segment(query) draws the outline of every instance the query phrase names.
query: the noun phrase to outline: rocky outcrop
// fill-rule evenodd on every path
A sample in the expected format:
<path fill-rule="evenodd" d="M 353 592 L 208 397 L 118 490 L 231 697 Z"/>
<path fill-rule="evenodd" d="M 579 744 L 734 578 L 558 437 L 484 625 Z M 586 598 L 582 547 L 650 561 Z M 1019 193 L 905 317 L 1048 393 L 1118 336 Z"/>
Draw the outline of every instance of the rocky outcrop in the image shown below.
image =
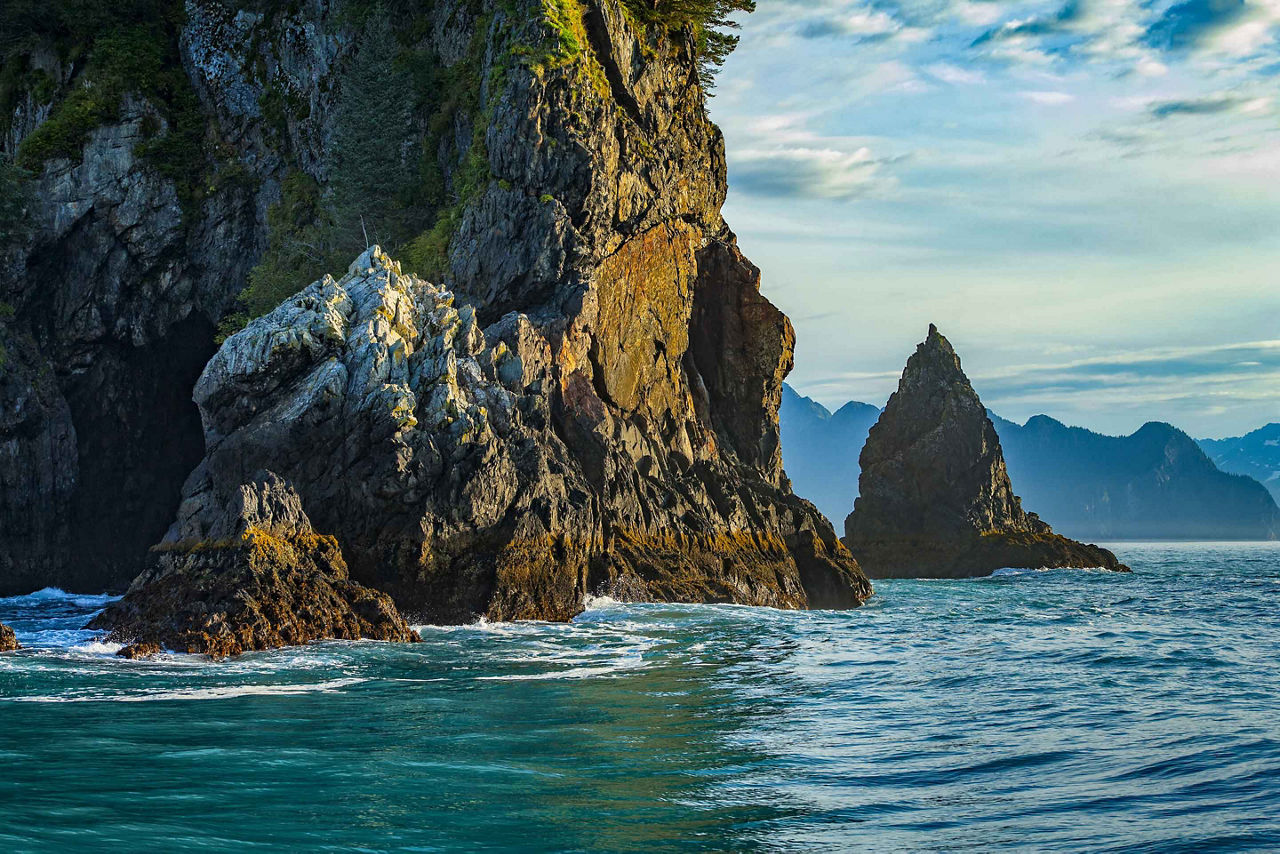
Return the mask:
<path fill-rule="evenodd" d="M 89 626 L 108 631 L 108 639 L 127 644 L 118 654 L 130 658 L 148 657 L 163 649 L 218 658 L 323 639 L 366 639 L 406 642 L 418 639 L 387 596 L 352 581 L 335 538 L 315 533 L 293 488 L 273 473 L 262 472 L 227 495 L 225 505 L 204 508 L 205 527 L 199 539 L 168 540 L 158 547 L 155 566 L 137 578 L 124 598 L 110 604 Z"/>
<path fill-rule="evenodd" d="M 11 628 L 3 624 L 0 624 L 0 652 L 7 652 L 17 650 L 21 648 L 14 632 Z"/>
<path fill-rule="evenodd" d="M 1062 538 L 1035 514 L 1025 512 L 1010 482 L 997 433 L 950 343 L 931 324 L 928 336 L 908 362 L 898 387 L 869 436 L 861 454 L 860 494 L 845 524 L 845 542 L 870 577 L 965 577 L 986 575 L 999 568 L 1094 567 L 1128 571 L 1109 551 Z"/>
<path fill-rule="evenodd" d="M 183 69 L 205 118 L 209 177 L 193 197 L 139 152 L 134 136 L 154 132 L 165 120 L 145 98 L 131 98 L 114 121 L 92 132 L 80 158 L 51 159 L 42 169 L 38 234 L 7 281 L 19 324 L 31 331 L 63 401 L 34 433 L 55 435 L 60 411 L 69 413 L 78 452 L 54 498 L 24 486 L 12 495 L 27 518 L 62 520 L 68 538 L 44 528 L 28 536 L 65 551 L 21 553 L 0 529 L 0 552 L 16 556 L 20 576 L 55 584 L 68 572 L 85 574 L 78 586 L 113 586 L 142 566 L 181 502 L 178 526 L 209 527 L 197 499 L 220 506 L 262 466 L 289 478 L 318 529 L 337 538 L 354 575 L 430 619 L 571 616 L 587 588 L 609 584 L 634 596 L 828 607 L 856 606 L 871 589 L 826 520 L 790 492 L 778 450 L 777 407 L 795 339 L 788 320 L 759 293 L 759 273 L 741 254 L 719 212 L 726 193 L 724 142 L 706 114 L 694 38 L 656 26 L 641 27 L 619 1 L 424 3 L 395 27 L 396 44 L 369 44 L 340 5 L 314 0 L 234 14 L 218 0 L 189 0 L 178 40 Z M 269 242 L 267 215 L 287 175 L 300 173 L 325 188 L 337 170 L 334 116 L 362 115 L 339 101 L 358 50 L 413 56 L 413 115 L 401 123 L 370 113 L 364 135 L 403 157 L 399 176 L 420 236 L 401 246 L 452 293 L 464 342 L 428 330 L 436 298 L 415 284 L 403 310 L 426 325 L 389 333 L 375 323 L 368 351 L 346 334 L 371 321 L 342 300 L 332 306 L 344 335 L 262 355 L 254 378 L 240 372 L 244 346 L 269 330 L 230 341 L 191 392 L 213 350 L 213 329 Z M 293 422 L 270 425 L 257 416 L 294 398 L 294 384 L 330 369 L 326 394 L 351 417 L 326 416 L 319 398 Z M 428 350 L 451 361 L 383 392 L 343 390 L 337 371 L 366 379 L 391 370 L 411 349 L 425 372 Z M 355 353 L 385 352 L 385 364 L 359 366 Z M 457 408 L 434 423 L 433 395 Z M 354 424 L 376 424 L 380 433 L 361 434 Z"/>
<path fill-rule="evenodd" d="M 208 453 L 187 483 L 177 520 L 160 549 L 198 556 L 224 536 L 223 507 L 242 490 L 246 474 L 269 465 L 293 484 L 319 529 L 334 534 L 357 579 L 393 594 L 401 608 L 428 622 L 462 622 L 476 618 L 565 620 L 578 613 L 588 592 L 607 591 L 622 598 L 743 603 L 787 608 L 855 606 L 870 593 L 869 585 L 816 511 L 733 458 L 719 457 L 691 407 L 666 439 L 600 396 L 596 383 L 621 390 L 636 382 L 629 372 L 649 372 L 630 400 L 633 407 L 655 407 L 679 385 L 652 372 L 681 372 L 685 361 L 648 357 L 629 367 L 610 354 L 616 373 L 594 378 L 565 361 L 583 358 L 523 313 L 511 313 L 483 330 L 476 309 L 458 303 L 454 294 L 401 271 L 377 246 L 358 258 L 341 280 L 324 277 L 226 341 L 196 385 L 195 397 L 205 423 Z M 143 576 L 131 597 L 162 613 L 155 581 Z M 101 624 L 116 625 L 120 617 L 108 610 Z"/>

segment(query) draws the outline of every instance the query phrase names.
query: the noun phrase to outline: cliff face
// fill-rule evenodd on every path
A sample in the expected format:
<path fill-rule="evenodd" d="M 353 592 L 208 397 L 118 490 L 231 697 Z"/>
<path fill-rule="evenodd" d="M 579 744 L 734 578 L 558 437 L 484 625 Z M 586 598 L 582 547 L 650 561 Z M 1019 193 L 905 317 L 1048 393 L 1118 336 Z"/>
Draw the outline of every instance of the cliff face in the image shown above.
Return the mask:
<path fill-rule="evenodd" d="M 14 493 L 48 555 L 0 546 L 14 564 L 1 577 L 10 588 L 62 581 L 57 572 L 84 566 L 82 583 L 116 584 L 139 567 L 176 513 L 182 477 L 194 468 L 173 538 L 209 524 L 197 504 L 222 507 L 257 471 L 256 448 L 281 452 L 271 469 L 291 481 L 317 531 L 337 537 L 355 578 L 389 588 L 405 606 L 444 621 L 471 615 L 568 617 L 588 587 L 604 583 L 637 597 L 851 607 L 870 594 L 868 584 L 820 514 L 790 494 L 778 450 L 777 408 L 795 340 L 788 320 L 759 294 L 759 272 L 742 257 L 718 212 L 726 191 L 722 140 L 705 111 L 691 39 L 635 23 L 618 2 L 435 3 L 420 7 L 400 44 L 418 107 L 405 123 L 342 96 L 361 90 L 352 69 L 379 52 L 370 27 L 352 29 L 349 9 L 305 2 L 294 14 L 265 15 L 192 0 L 179 35 L 183 65 L 213 138 L 229 152 L 210 169 L 225 176 L 193 200 L 168 189 L 146 161 L 84 151 L 81 164 L 51 159 L 39 180 L 115 162 L 122 202 L 102 190 L 85 190 L 88 212 L 62 230 L 74 207 L 42 192 L 35 198 L 51 222 L 14 263 L 15 326 L 33 335 L 54 379 L 17 452 L 28 457 L 73 430 L 78 454 L 52 467 L 42 486 Z M 358 263 L 342 297 L 313 293 L 318 339 L 254 350 L 280 332 L 278 317 L 234 334 L 195 384 L 214 347 L 212 332 L 253 269 L 253 290 L 307 235 L 284 226 L 307 182 L 346 190 L 338 212 L 378 208 L 378 174 L 360 174 L 366 193 L 350 192 L 349 138 L 384 139 L 393 159 L 424 191 L 397 202 L 386 232 L 401 231 L 405 264 L 442 287 L 401 275 L 377 252 Z M 312 410 L 293 434 L 263 416 L 336 363 L 349 383 L 326 386 L 350 418 L 382 418 L 381 433 L 340 435 Z M 90 276 L 53 275 L 45 294 L 76 294 L 75 315 L 103 320 L 80 335 L 41 320 L 36 273 L 56 260 Z M 361 314 L 364 299 L 416 318 L 411 331 Z M 443 287 L 456 296 L 454 333 L 432 327 Z M 431 372 L 398 381 L 398 360 L 433 352 Z M 413 398 L 356 394 L 355 378 L 410 391 Z M 93 131 L 91 146 L 128 134 L 128 111 L 118 123 Z M 136 534 L 110 546 L 84 532 L 99 528 Z M 58 520 L 69 537 L 50 536 L 44 520 Z M 384 480 L 357 478 L 365 461 Z M 374 366 L 351 361 L 376 351 Z M 310 281 L 296 273 L 290 292 Z"/>
<path fill-rule="evenodd" d="M 846 522 L 845 542 L 871 577 L 912 577 L 986 575 L 1002 567 L 1097 567 L 1124 569 L 1110 552 L 1059 537 L 1034 513 L 1026 513 L 1012 487 L 997 434 L 950 343 L 931 324 L 928 337 L 908 361 L 897 390 L 872 428 L 861 454 L 860 494 Z"/>

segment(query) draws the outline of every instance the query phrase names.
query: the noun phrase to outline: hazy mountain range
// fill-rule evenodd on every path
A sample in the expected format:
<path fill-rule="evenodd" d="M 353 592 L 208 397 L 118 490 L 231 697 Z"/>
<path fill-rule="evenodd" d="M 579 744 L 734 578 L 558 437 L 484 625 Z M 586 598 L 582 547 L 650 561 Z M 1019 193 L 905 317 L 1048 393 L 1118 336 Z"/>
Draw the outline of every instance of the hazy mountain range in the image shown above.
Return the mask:
<path fill-rule="evenodd" d="M 1210 439 L 1198 439 L 1198 444 L 1220 469 L 1227 472 L 1250 476 L 1265 485 L 1276 500 L 1280 503 L 1280 423 L 1271 423 L 1241 437 L 1216 440 Z"/>
<path fill-rule="evenodd" d="M 1280 486 L 1280 425 L 1273 424 L 1238 439 L 1196 441 L 1170 424 L 1151 422 L 1129 436 L 1107 436 L 1038 415 L 1021 425 L 990 413 L 1000 438 L 1013 486 L 1026 508 L 1039 514 L 1065 536 L 1080 539 L 1272 539 L 1280 537 L 1280 508 L 1260 479 Z M 797 493 L 814 502 L 839 529 L 858 492 L 859 456 L 869 430 L 879 416 L 879 407 L 851 401 L 834 413 L 785 386 L 780 416 L 784 465 Z"/>

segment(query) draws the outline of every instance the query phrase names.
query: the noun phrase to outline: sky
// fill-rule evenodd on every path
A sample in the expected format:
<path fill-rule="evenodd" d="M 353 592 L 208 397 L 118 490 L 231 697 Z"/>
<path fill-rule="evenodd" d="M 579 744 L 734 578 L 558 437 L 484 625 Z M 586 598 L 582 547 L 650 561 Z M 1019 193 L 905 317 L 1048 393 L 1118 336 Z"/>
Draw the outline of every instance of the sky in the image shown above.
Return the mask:
<path fill-rule="evenodd" d="M 1150 420 L 1168 421 L 1201 438 L 1240 435 L 1280 416 L 1280 0 L 1051 0 L 1047 2 L 948 0 L 760 0 L 757 12 L 742 19 L 741 43 L 722 71 L 710 111 L 726 136 L 730 193 L 724 212 L 744 251 L 763 271 L 763 292 L 790 316 L 799 335 L 792 387 L 832 408 L 852 399 L 883 405 L 931 321 L 951 340 L 984 404 L 1017 421 L 1039 413 L 1110 434 L 1128 434 Z"/>

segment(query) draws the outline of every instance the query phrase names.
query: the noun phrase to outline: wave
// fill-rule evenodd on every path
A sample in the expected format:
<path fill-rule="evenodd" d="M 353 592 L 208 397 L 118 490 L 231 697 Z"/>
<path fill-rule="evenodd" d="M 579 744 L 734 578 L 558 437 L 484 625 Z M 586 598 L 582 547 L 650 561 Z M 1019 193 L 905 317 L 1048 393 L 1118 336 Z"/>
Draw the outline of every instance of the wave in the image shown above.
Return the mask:
<path fill-rule="evenodd" d="M 310 694 L 338 693 L 342 689 L 367 680 L 352 677 L 307 684 L 256 685 L 223 686 L 199 688 L 185 688 L 118 694 L 62 695 L 44 695 L 10 698 L 16 702 L 39 703 L 131 702 L 187 701 L 220 700 L 251 696 L 294 696 Z"/>
<path fill-rule="evenodd" d="M 62 602 L 84 608 L 101 608 L 121 597 L 105 594 L 87 594 L 69 593 L 59 588 L 53 587 L 48 587 L 26 595 L 7 597 L 0 597 L 0 606 L 32 606 L 54 602 Z"/>

